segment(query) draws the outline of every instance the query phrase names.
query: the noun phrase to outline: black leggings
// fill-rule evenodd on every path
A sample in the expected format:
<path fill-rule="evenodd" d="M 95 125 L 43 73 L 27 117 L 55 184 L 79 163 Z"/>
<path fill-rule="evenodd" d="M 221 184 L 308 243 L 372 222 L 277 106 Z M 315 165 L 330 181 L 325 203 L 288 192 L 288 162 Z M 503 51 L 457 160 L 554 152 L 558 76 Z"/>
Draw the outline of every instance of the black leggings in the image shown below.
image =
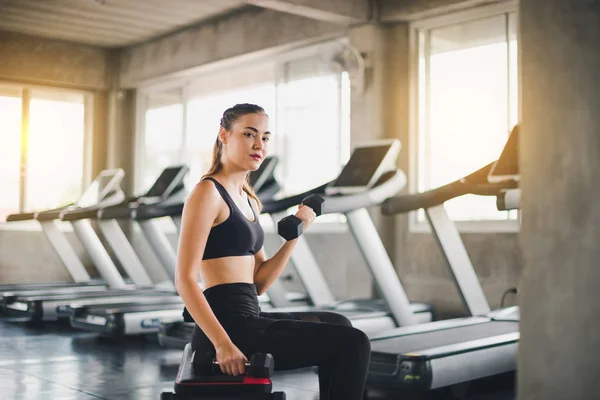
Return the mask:
<path fill-rule="evenodd" d="M 214 286 L 208 289 L 204 293 L 213 311 L 235 345 L 248 357 L 257 352 L 271 353 L 275 358 L 275 370 L 287 370 L 313 366 L 319 366 L 320 400 L 358 400 L 362 399 L 370 355 L 370 342 L 363 332 L 351 326 L 350 321 L 342 315 L 330 312 L 317 312 L 272 313 L 260 312 L 255 286 L 247 283 L 233 283 Z M 214 348 L 197 324 L 192 335 L 192 349 L 214 353 Z"/>

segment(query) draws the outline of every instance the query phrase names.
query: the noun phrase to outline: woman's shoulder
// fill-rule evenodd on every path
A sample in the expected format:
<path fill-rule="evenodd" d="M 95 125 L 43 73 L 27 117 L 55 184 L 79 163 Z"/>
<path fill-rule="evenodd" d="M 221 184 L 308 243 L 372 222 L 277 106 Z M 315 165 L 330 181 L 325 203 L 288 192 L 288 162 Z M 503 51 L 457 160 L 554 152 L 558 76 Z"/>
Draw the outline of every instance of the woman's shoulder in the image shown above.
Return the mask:
<path fill-rule="evenodd" d="M 214 183 L 209 179 L 203 179 L 197 183 L 192 189 L 185 203 L 197 203 L 214 204 L 218 204 L 220 197 L 220 195 Z"/>

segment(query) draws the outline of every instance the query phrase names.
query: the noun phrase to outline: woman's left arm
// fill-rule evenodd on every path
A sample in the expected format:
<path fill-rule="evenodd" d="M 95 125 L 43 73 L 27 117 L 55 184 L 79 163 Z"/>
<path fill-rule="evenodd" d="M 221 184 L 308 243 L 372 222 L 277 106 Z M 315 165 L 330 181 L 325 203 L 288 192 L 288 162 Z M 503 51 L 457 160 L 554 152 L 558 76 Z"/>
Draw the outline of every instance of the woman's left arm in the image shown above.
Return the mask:
<path fill-rule="evenodd" d="M 278 277 L 284 269 L 291 255 L 293 249 L 298 239 L 296 239 L 285 242 L 281 247 L 271 258 L 267 259 L 263 247 L 255 256 L 254 282 L 257 289 L 257 293 L 260 295 L 266 292 L 266 291 Z"/>
<path fill-rule="evenodd" d="M 280 248 L 271 258 L 267 259 L 263 249 L 256 253 L 255 258 L 254 282 L 259 295 L 264 293 L 278 277 L 285 267 L 298 240 L 297 238 L 286 242 Z M 295 215 L 303 222 L 303 232 L 312 224 L 316 216 L 314 212 L 310 207 L 305 206 L 301 206 Z"/>

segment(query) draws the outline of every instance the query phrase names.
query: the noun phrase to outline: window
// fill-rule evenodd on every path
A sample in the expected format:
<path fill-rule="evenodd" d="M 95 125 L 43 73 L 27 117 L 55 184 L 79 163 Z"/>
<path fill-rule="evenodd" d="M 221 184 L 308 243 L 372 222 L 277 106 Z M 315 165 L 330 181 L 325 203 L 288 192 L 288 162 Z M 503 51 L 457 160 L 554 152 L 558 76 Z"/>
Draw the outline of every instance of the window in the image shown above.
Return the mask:
<path fill-rule="evenodd" d="M 276 103 L 277 95 L 275 81 L 275 65 L 272 63 L 258 64 L 245 68 L 241 71 L 227 71 L 198 78 L 190 85 L 187 106 L 187 120 L 185 158 L 190 168 L 189 182 L 198 182 L 203 174 L 207 172 L 211 164 L 213 147 L 219 131 L 220 121 L 224 110 L 238 103 L 250 103 L 259 105 L 264 108 L 269 117 L 271 130 L 274 134 L 269 144 L 269 150 L 271 154 L 277 154 L 277 133 L 275 129 L 277 122 L 277 110 Z"/>
<path fill-rule="evenodd" d="M 144 190 L 163 168 L 169 163 L 185 162 L 191 169 L 186 183 L 191 187 L 207 171 L 212 160 L 212 152 L 223 111 L 237 103 L 254 103 L 262 106 L 269 116 L 272 135 L 269 145 L 269 152 L 280 157 L 280 163 L 277 169 L 277 177 L 286 194 L 297 193 L 322 184 L 336 177 L 350 153 L 350 97 L 350 84 L 347 74 L 336 69 L 332 63 L 332 51 L 339 50 L 339 44 L 331 44 L 297 54 L 289 54 L 279 59 L 253 63 L 203 74 L 172 90 L 158 92 L 150 88 L 142 91 L 144 118 L 138 141 L 141 162 L 138 166 L 137 190 Z M 320 223 L 328 219 L 320 218 Z M 150 121 L 152 115 L 156 120 Z"/>
<path fill-rule="evenodd" d="M 20 177 L 21 131 L 21 121 L 22 117 L 21 108 L 22 104 L 21 95 L 21 90 L 14 88 L 7 88 L 0 86 L 0 124 L 2 127 L 0 130 L 0 172 L 0 186 L 2 189 L 0 196 L 0 221 L 3 221 L 7 215 L 18 212 L 20 207 Z"/>
<path fill-rule="evenodd" d="M 278 134 L 281 141 L 281 152 L 284 163 L 283 171 L 286 192 L 291 194 L 305 191 L 336 178 L 349 155 L 349 113 L 343 113 L 344 106 L 349 102 L 349 81 L 346 74 L 336 73 L 328 69 L 327 65 L 310 58 L 286 63 L 284 67 L 283 82 L 279 85 L 278 112 Z"/>
<path fill-rule="evenodd" d="M 141 178 L 141 191 L 148 190 L 163 169 L 170 165 L 181 164 L 181 149 L 183 141 L 183 102 L 180 90 L 176 89 L 168 91 L 153 93 L 147 96 L 146 108 L 142 125 L 144 127 L 143 146 L 144 151 L 140 163 L 142 173 Z"/>
<path fill-rule="evenodd" d="M 498 157 L 512 128 L 518 121 L 518 92 L 516 14 L 511 11 L 493 7 L 486 9 L 422 22 L 414 26 L 418 55 L 416 69 L 415 112 L 417 147 L 416 156 L 417 190 L 423 191 L 449 183 L 489 163 Z M 469 221 L 516 220 L 516 212 L 497 212 L 494 197 L 464 196 L 445 203 L 449 214 L 454 221 Z M 423 211 L 417 213 L 417 223 L 425 221 Z"/>
<path fill-rule="evenodd" d="M 0 183 L 3 189 L 0 195 L 0 220 L 4 220 L 8 214 L 29 210 L 37 210 L 58 207 L 75 201 L 81 193 L 84 180 L 85 128 L 85 95 L 81 93 L 51 89 L 20 87 L 9 85 L 0 85 L 0 142 L 0 168 L 2 172 Z"/>

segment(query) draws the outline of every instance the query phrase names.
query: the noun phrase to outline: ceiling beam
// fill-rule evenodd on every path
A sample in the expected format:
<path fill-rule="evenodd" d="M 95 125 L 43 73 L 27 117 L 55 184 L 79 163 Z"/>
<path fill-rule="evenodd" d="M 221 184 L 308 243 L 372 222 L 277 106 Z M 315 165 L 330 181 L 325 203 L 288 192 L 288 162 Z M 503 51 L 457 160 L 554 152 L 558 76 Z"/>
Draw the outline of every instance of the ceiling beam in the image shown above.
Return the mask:
<path fill-rule="evenodd" d="M 298 16 L 266 9 L 250 7 L 243 12 L 227 15 L 196 26 L 143 43 L 126 48 L 121 51 L 120 73 L 121 85 L 126 88 L 135 87 L 165 77 L 188 73 L 201 66 L 225 60 L 259 53 L 286 46 L 290 46 L 344 35 L 348 29 L 344 26 L 305 18 Z"/>
<path fill-rule="evenodd" d="M 379 20 L 384 23 L 403 22 L 413 21 L 432 17 L 485 5 L 509 1 L 511 0 L 421 0 L 417 1 L 413 0 L 379 0 L 378 7 Z"/>
<path fill-rule="evenodd" d="M 296 15 L 316 20 L 349 26 L 368 22 L 371 16 L 370 4 L 370 0 L 246 0 L 249 4 L 260 7 L 277 11 Z"/>

